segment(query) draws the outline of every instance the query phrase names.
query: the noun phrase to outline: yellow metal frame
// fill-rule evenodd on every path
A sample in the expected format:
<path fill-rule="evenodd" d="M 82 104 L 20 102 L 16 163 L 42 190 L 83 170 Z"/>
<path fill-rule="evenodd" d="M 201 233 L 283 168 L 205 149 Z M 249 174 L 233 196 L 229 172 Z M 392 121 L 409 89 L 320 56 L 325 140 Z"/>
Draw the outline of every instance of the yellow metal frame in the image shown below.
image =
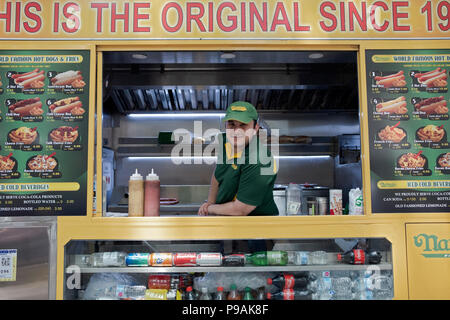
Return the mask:
<path fill-rule="evenodd" d="M 97 144 L 96 148 L 97 196 L 101 200 L 102 188 L 102 93 L 103 51 L 137 51 L 142 50 L 157 51 L 220 50 L 275 50 L 282 51 L 305 50 L 340 50 L 357 52 L 360 102 L 360 110 L 359 115 L 361 128 L 363 183 L 365 216 L 267 217 L 161 217 L 115 218 L 96 217 L 92 215 L 92 208 L 88 208 L 86 217 L 58 217 L 57 251 L 57 299 L 63 299 L 64 279 L 64 247 L 70 240 L 153 240 L 252 239 L 256 238 L 277 239 L 376 237 L 386 237 L 392 244 L 395 299 L 408 299 L 408 287 L 406 245 L 406 223 L 443 223 L 450 222 L 450 213 L 410 214 L 374 214 L 370 213 L 371 203 L 367 102 L 365 74 L 365 49 L 424 49 L 449 49 L 448 41 L 442 40 L 412 41 L 394 41 L 314 40 L 236 40 L 230 41 L 222 40 L 164 41 L 110 41 L 77 43 L 44 41 L 38 43 L 29 41 L 8 42 L 0 40 L 0 45 L 5 49 L 36 49 L 36 47 L 48 50 L 56 49 L 91 49 L 91 68 L 89 122 L 89 160 L 94 158 L 94 139 Z M 92 185 L 94 174 L 92 159 L 88 166 L 88 185 Z M 102 211 L 102 203 L 98 200 L 97 207 L 98 216 Z M 92 189 L 87 194 L 88 203 L 92 203 Z M 94 118 L 93 105 L 96 104 L 96 121 Z"/>

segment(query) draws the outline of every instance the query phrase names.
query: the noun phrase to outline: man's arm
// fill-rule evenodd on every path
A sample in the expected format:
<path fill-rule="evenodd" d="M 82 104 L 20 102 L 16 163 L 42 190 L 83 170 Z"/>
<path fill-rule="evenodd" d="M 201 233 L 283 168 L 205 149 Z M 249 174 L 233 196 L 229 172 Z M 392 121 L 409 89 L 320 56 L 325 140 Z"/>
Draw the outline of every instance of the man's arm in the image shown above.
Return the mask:
<path fill-rule="evenodd" d="M 207 202 L 201 205 L 201 206 L 198 211 L 198 215 L 207 215 L 208 213 L 208 207 L 216 202 L 218 192 L 219 184 L 213 172 L 211 179 L 211 182 L 209 190 Z"/>
<path fill-rule="evenodd" d="M 237 200 L 229 202 L 222 204 L 213 204 L 208 206 L 208 214 L 216 215 L 239 216 L 246 216 L 256 208 L 256 206 L 249 205 L 242 202 L 236 199 Z"/>

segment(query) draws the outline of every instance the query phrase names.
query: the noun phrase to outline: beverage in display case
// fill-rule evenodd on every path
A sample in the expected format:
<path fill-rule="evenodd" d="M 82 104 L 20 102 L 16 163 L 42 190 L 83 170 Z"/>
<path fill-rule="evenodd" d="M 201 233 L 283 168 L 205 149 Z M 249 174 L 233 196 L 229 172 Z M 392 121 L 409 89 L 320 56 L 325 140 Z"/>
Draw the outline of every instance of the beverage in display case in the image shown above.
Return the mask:
<path fill-rule="evenodd" d="M 101 300 L 105 299 L 122 300 L 279 300 L 369 300 L 392 299 L 394 295 L 393 284 L 392 250 L 390 241 L 380 238 L 355 239 L 353 249 L 345 252 L 337 239 L 310 239 L 272 240 L 265 252 L 250 252 L 249 240 L 155 241 L 90 241 L 72 240 L 66 247 L 65 253 L 66 257 L 64 299 Z M 322 260 L 309 259 L 306 263 L 295 258 L 297 252 L 313 256 L 318 252 L 322 255 Z M 71 272 L 75 266 L 80 270 L 80 281 L 71 283 L 73 279 Z M 356 262 L 345 257 L 355 257 L 356 253 L 360 257 L 367 257 L 366 264 Z M 267 257 L 274 256 L 287 258 L 280 263 L 280 259 L 267 264 Z M 265 257 L 265 263 L 260 264 L 251 263 L 257 257 Z M 229 248 L 238 249 L 239 253 L 230 252 Z M 98 252 L 88 252 L 93 248 L 97 248 Z M 239 260 L 244 263 L 233 263 Z"/>

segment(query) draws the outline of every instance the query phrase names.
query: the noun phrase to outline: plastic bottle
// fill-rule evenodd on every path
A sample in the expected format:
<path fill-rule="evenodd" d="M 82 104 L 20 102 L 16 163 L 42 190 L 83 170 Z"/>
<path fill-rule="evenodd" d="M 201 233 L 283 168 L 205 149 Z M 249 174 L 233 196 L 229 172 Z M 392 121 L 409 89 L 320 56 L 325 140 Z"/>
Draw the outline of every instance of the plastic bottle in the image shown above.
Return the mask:
<path fill-rule="evenodd" d="M 155 174 L 152 167 L 152 172 L 147 175 L 145 180 L 144 195 L 144 216 L 159 216 L 160 206 L 160 182 L 159 177 Z"/>
<path fill-rule="evenodd" d="M 101 252 L 97 253 L 93 253 L 91 256 L 90 262 L 92 267 L 121 267 L 126 266 L 126 261 L 127 253 L 123 252 Z"/>
<path fill-rule="evenodd" d="M 301 190 L 299 185 L 294 183 L 290 183 L 287 189 L 286 194 L 286 214 L 289 215 L 297 215 L 301 214 Z"/>
<path fill-rule="evenodd" d="M 268 278 L 267 280 L 267 284 L 276 286 L 279 289 L 293 289 L 306 288 L 311 280 L 315 280 L 317 278 L 313 275 L 310 275 L 304 274 L 301 276 L 295 276 L 291 274 L 282 274 L 272 278 Z"/>
<path fill-rule="evenodd" d="M 253 265 L 259 266 L 276 265 L 287 265 L 288 263 L 288 253 L 285 251 L 263 251 L 259 252 L 256 252 L 247 256 L 246 257 L 246 261 Z"/>
<path fill-rule="evenodd" d="M 128 192 L 129 196 L 128 201 L 129 201 L 128 206 L 128 215 L 131 217 L 144 216 L 144 183 L 142 175 L 140 175 L 136 169 L 135 173 L 130 177 L 129 184 L 129 188 Z"/>
<path fill-rule="evenodd" d="M 201 294 L 199 298 L 199 300 L 212 300 L 212 298 L 208 291 L 207 287 L 202 287 L 201 290 Z"/>
<path fill-rule="evenodd" d="M 258 288 L 257 293 L 256 300 L 265 300 L 266 296 L 265 291 L 265 287 L 263 286 Z"/>
<path fill-rule="evenodd" d="M 193 289 L 192 286 L 188 286 L 186 289 L 185 300 L 196 300 L 196 296 L 194 292 L 193 293 Z"/>
<path fill-rule="evenodd" d="M 230 288 L 230 292 L 228 293 L 227 300 L 241 300 L 240 294 L 239 293 L 235 284 L 231 284 Z"/>
<path fill-rule="evenodd" d="M 355 249 L 343 254 L 339 254 L 338 253 L 337 258 L 339 262 L 343 262 L 349 264 L 379 264 L 381 261 L 382 257 L 380 252 L 373 250 L 366 252 L 364 250 L 360 249 Z"/>
<path fill-rule="evenodd" d="M 218 286 L 220 287 L 217 287 L 217 291 L 214 297 L 214 300 L 227 300 L 225 299 L 224 288 L 222 286 Z"/>
<path fill-rule="evenodd" d="M 244 295 L 243 300 L 254 300 L 253 296 L 251 292 L 251 288 L 250 287 L 246 287 L 245 290 L 245 291 Z"/>
<path fill-rule="evenodd" d="M 117 285 L 112 287 L 105 289 L 105 297 L 120 299 L 129 299 L 133 300 L 138 299 L 143 299 L 145 295 L 146 290 L 146 286 L 135 286 L 121 285 Z"/>
<path fill-rule="evenodd" d="M 313 292 L 309 290 L 302 290 L 302 291 L 290 289 L 286 289 L 279 292 L 273 293 L 267 293 L 267 298 L 270 300 L 312 300 L 313 298 Z"/>

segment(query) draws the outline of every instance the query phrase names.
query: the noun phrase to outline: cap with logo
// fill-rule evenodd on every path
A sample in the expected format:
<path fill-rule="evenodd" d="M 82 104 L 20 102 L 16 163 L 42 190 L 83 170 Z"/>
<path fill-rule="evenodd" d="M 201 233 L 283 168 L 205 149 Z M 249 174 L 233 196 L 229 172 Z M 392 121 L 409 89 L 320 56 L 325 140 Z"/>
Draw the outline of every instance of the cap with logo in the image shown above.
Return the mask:
<path fill-rule="evenodd" d="M 253 120 L 258 120 L 258 114 L 255 107 L 250 103 L 242 101 L 236 101 L 231 104 L 227 109 L 224 121 L 232 120 L 236 120 L 242 122 L 246 124 Z"/>

